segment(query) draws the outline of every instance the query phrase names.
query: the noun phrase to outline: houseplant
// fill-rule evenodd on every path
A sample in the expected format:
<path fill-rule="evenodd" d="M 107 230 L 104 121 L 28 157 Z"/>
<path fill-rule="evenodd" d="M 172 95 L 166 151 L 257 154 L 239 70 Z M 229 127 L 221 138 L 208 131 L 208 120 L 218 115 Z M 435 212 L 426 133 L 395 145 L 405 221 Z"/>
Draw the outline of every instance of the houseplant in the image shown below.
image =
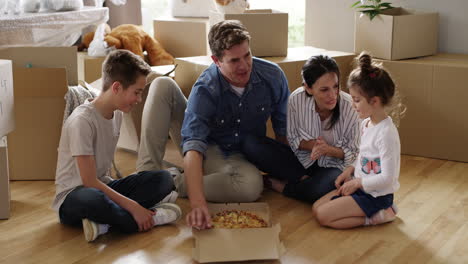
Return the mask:
<path fill-rule="evenodd" d="M 350 7 L 359 9 L 359 12 L 361 12 L 361 16 L 364 15 L 368 15 L 370 19 L 371 20 L 385 10 L 391 9 L 395 8 L 388 2 L 382 2 L 382 0 L 361 0 L 356 2 Z"/>

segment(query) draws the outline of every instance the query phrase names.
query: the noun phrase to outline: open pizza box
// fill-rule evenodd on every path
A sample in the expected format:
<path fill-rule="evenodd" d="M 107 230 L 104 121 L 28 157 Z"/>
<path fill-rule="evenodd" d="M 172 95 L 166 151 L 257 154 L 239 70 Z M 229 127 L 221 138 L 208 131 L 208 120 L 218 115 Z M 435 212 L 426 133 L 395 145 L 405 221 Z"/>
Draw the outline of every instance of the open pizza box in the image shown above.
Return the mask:
<path fill-rule="evenodd" d="M 268 223 L 268 227 L 262 228 L 228 229 L 214 228 L 207 230 L 192 230 L 195 241 L 195 246 L 193 250 L 193 258 L 200 263 L 230 261 L 265 260 L 279 259 L 281 255 L 285 250 L 283 245 L 279 239 L 279 234 L 281 230 L 279 223 L 272 226 L 269 208 L 267 203 L 230 203 L 228 204 L 209 204 L 208 207 L 212 215 L 225 210 L 241 210 L 253 213 L 261 217 Z"/>

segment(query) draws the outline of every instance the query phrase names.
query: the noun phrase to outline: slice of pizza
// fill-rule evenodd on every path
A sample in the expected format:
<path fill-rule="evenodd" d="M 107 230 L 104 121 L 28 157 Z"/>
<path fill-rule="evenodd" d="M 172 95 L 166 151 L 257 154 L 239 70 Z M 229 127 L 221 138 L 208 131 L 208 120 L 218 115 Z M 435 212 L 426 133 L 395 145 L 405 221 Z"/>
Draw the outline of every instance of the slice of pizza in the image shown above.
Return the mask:
<path fill-rule="evenodd" d="M 219 212 L 212 217 L 212 221 L 215 228 L 226 228 L 230 229 L 235 228 L 255 228 L 268 227 L 267 222 L 262 218 L 254 213 L 241 210 L 226 210 Z"/>

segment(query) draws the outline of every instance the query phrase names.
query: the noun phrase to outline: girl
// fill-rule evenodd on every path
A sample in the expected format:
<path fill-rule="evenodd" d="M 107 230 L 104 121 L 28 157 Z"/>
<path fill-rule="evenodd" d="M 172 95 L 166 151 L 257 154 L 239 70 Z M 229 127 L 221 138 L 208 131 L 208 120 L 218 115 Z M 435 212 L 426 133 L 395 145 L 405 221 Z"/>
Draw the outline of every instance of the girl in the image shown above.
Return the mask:
<path fill-rule="evenodd" d="M 390 113 L 394 120 L 398 121 L 402 106 L 397 99 L 395 85 L 388 72 L 380 66 L 372 62 L 372 58 L 368 54 L 362 53 L 358 58 L 359 65 L 350 75 L 348 84 L 354 107 L 362 119 L 360 152 L 354 166 L 349 167 L 336 179 L 335 184 L 337 189 L 324 196 L 313 205 L 313 213 L 321 225 L 339 229 L 351 228 L 356 226 L 381 224 L 395 219 L 396 211 L 393 205 L 393 193 L 398 190 L 399 186 L 398 180 L 400 167 L 400 144 L 398 132 L 392 120 L 385 111 L 387 106 L 396 105 Z"/>

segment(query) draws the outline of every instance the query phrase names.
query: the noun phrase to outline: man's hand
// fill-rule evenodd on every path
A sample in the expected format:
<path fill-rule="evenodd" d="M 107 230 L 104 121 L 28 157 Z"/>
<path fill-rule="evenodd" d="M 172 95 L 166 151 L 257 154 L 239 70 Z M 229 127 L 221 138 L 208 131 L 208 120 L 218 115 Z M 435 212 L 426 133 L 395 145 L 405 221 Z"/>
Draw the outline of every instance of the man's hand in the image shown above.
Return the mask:
<path fill-rule="evenodd" d="M 197 228 L 198 229 L 205 229 L 210 228 L 212 227 L 212 223 L 210 214 L 208 208 L 205 203 L 205 205 L 195 206 L 193 206 L 191 211 L 187 214 L 186 218 L 186 222 L 188 226 Z"/>
<path fill-rule="evenodd" d="M 138 228 L 140 232 L 142 231 L 146 231 L 150 229 L 155 225 L 153 218 L 153 216 L 157 213 L 155 212 L 147 209 L 135 202 L 135 203 L 131 208 L 130 212 L 138 225 Z"/>
<path fill-rule="evenodd" d="M 310 156 L 311 160 L 318 160 L 321 156 L 325 156 L 328 154 L 329 148 L 330 147 L 322 137 L 318 137 L 316 141 L 315 142 L 314 146 L 312 149 L 311 154 Z"/>

